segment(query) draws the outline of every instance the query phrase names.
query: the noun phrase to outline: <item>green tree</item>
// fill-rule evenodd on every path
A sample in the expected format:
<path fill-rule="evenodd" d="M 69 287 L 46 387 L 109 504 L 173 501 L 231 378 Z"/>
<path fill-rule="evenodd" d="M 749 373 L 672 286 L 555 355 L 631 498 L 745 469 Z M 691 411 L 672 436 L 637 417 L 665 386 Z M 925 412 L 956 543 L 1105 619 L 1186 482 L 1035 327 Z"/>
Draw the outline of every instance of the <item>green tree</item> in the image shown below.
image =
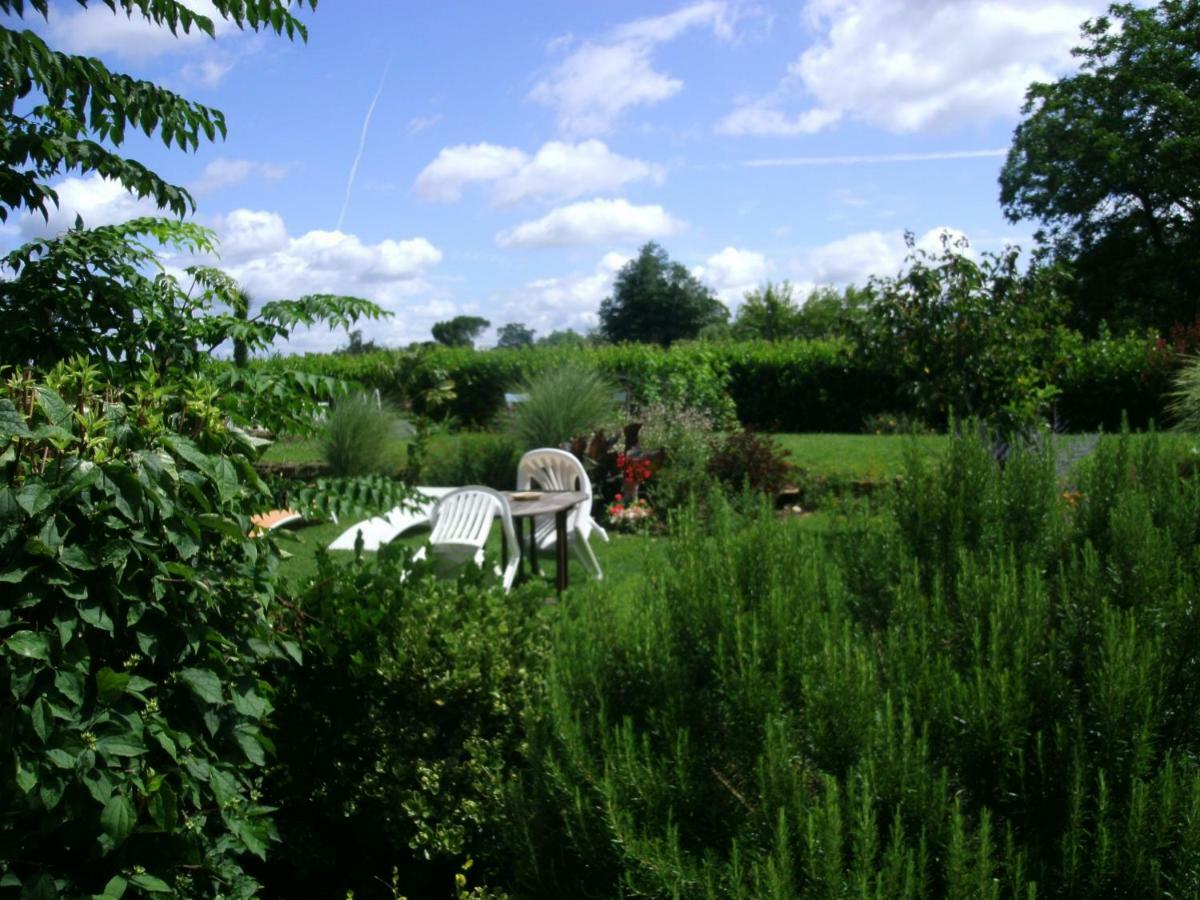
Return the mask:
<path fill-rule="evenodd" d="M 869 287 L 872 300 L 864 331 L 863 352 L 883 371 L 892 371 L 905 381 L 922 417 L 931 424 L 944 424 L 950 414 L 986 418 L 1003 431 L 1012 433 L 1044 415 L 1057 392 L 1051 380 L 1065 308 L 1061 270 L 1035 264 L 1022 271 L 1016 247 L 999 254 L 983 254 L 978 263 L 967 255 L 965 241 L 955 243 L 943 236 L 943 249 L 935 255 L 915 248 L 912 234 L 906 236 L 910 252 L 904 271 L 898 277 L 873 279 Z"/>
<path fill-rule="evenodd" d="M 1167 326 L 1196 319 L 1200 297 L 1200 1 L 1164 0 L 1151 9 L 1124 3 L 1111 6 L 1108 15 L 1086 22 L 1082 30 L 1086 43 L 1074 51 L 1081 61 L 1081 71 L 1051 84 L 1036 83 L 1028 90 L 1024 113 L 1000 178 L 1001 202 L 1010 221 L 1034 219 L 1046 225 L 1039 237 L 1048 252 L 1073 261 L 1078 277 L 1072 293 L 1077 323 L 1095 332 L 1101 319 L 1113 324 Z"/>
<path fill-rule="evenodd" d="M 58 199 L 49 182 L 66 171 L 95 172 L 119 182 L 140 197 L 151 197 L 158 205 L 182 216 L 195 206 L 186 189 L 172 185 L 140 163 L 116 153 L 131 128 L 185 150 L 226 135 L 226 122 L 221 112 L 186 99 L 159 85 L 108 70 L 98 59 L 58 52 L 32 31 L 0 27 L 0 222 L 14 209 L 23 208 L 45 214 Z M 316 8 L 317 0 L 212 0 L 211 6 L 222 17 L 246 28 L 308 38 L 304 25 L 292 14 L 292 8 Z M 214 20 L 175 0 L 99 0 L 116 13 L 140 17 L 175 34 L 196 31 L 214 37 Z M 30 10 L 48 19 L 49 0 L 0 0 L 0 12 L 22 19 Z M 75 0 L 80 6 L 99 5 L 98 0 Z"/>
<path fill-rule="evenodd" d="M 796 320 L 796 336 L 805 339 L 824 339 L 836 337 L 852 338 L 858 335 L 865 319 L 870 297 L 868 291 L 851 285 L 840 292 L 828 285 L 814 289 L 798 310 Z"/>
<path fill-rule="evenodd" d="M 555 330 L 535 341 L 540 346 L 547 346 L 551 347 L 560 346 L 580 347 L 587 344 L 587 338 L 572 329 Z"/>
<path fill-rule="evenodd" d="M 432 327 L 432 335 L 437 342 L 443 345 L 451 347 L 473 347 L 475 339 L 490 325 L 489 320 L 476 316 L 463 316 L 459 315 L 450 320 L 436 323 Z"/>
<path fill-rule="evenodd" d="M 739 308 L 732 327 L 734 337 L 743 340 L 755 340 L 778 341 L 794 337 L 798 331 L 799 309 L 794 298 L 794 289 L 789 282 L 774 284 L 768 281 L 762 286 L 746 293 L 743 304 Z"/>
<path fill-rule="evenodd" d="M 642 247 L 638 257 L 625 265 L 617 274 L 612 295 L 602 302 L 599 312 L 601 333 L 608 341 L 656 343 L 666 346 L 678 340 L 695 338 L 704 326 L 728 320 L 728 310 L 715 295 L 681 264 L 670 260 L 663 248 L 652 242 Z"/>
<path fill-rule="evenodd" d="M 532 346 L 534 342 L 535 330 L 529 328 L 523 323 L 509 323 L 499 328 L 497 347 L 507 349 L 519 348 Z"/>

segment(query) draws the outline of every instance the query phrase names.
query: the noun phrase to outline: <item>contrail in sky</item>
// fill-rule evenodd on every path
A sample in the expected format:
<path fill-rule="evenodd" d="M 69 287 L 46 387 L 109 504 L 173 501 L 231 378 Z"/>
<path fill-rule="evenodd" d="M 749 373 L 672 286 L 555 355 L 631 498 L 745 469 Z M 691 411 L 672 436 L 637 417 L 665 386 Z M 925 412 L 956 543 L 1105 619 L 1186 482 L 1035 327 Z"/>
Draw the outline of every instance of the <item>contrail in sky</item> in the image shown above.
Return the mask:
<path fill-rule="evenodd" d="M 1009 151 L 1004 148 L 980 150 L 928 152 L 924 153 L 905 153 L 872 155 L 819 156 L 748 160 L 740 164 L 745 167 L 810 166 L 849 165 L 913 162 L 984 158 L 1005 156 Z"/>
<path fill-rule="evenodd" d="M 348 206 L 358 167 L 362 157 L 368 133 L 369 125 L 374 111 L 383 89 L 393 58 L 389 58 L 378 87 L 370 103 L 364 119 L 358 148 L 349 172 L 343 204 L 336 225 L 336 230 L 341 230 Z"/>

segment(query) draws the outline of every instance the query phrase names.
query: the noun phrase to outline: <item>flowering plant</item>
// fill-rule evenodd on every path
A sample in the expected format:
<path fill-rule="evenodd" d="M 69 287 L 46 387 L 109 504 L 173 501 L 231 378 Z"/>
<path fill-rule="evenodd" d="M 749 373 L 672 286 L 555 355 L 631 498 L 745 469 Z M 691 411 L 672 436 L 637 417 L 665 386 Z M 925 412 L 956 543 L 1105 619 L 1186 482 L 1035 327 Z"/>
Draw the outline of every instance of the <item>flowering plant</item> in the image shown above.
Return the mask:
<path fill-rule="evenodd" d="M 626 504 L 622 494 L 617 494 L 606 510 L 610 524 L 616 529 L 622 531 L 635 532 L 644 530 L 653 522 L 654 518 L 653 510 L 645 500 L 639 498 L 630 503 Z"/>
<path fill-rule="evenodd" d="M 649 479 L 651 475 L 651 461 L 647 458 L 635 458 L 623 453 L 618 453 L 616 459 L 616 465 L 621 470 L 624 481 L 637 485 Z"/>

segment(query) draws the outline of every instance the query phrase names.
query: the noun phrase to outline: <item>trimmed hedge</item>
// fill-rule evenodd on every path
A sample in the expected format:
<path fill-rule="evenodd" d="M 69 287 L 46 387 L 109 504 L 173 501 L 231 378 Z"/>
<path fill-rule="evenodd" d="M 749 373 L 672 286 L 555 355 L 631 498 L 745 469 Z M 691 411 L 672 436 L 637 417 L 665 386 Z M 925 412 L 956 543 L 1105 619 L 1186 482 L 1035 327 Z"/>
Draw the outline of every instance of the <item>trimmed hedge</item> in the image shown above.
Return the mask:
<path fill-rule="evenodd" d="M 913 395 L 898 372 L 887 371 L 865 357 L 847 340 L 812 340 L 783 342 L 683 343 L 664 349 L 654 345 L 625 344 L 612 346 L 477 351 L 466 348 L 438 348 L 415 351 L 390 350 L 353 356 L 313 354 L 264 360 L 255 365 L 339 377 L 395 397 L 418 413 L 449 414 L 465 427 L 484 427 L 494 424 L 508 390 L 544 368 L 572 360 L 593 365 L 623 387 L 633 403 L 681 398 L 728 422 L 735 417 L 744 427 L 781 432 L 857 432 L 867 416 L 882 412 L 914 415 Z M 1045 370 L 1061 392 L 1055 405 L 1057 421 L 1072 431 L 1116 430 L 1124 412 L 1134 428 L 1165 419 L 1163 398 L 1180 358 L 1167 343 L 1152 336 L 1106 337 L 1085 343 L 1079 335 L 1067 332 Z M 448 378 L 453 381 L 455 398 L 438 410 L 426 410 L 422 397 Z"/>

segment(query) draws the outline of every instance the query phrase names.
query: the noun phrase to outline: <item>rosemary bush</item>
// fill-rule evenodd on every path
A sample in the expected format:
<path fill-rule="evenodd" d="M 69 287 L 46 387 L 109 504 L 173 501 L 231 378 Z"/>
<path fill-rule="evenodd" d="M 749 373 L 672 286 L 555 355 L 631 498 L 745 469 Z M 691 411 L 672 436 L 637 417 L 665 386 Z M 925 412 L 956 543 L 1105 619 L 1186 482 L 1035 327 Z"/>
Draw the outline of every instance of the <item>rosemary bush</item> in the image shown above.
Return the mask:
<path fill-rule="evenodd" d="M 1156 441 L 1104 440 L 1072 488 L 1055 481 L 1053 449 L 1015 451 L 1002 469 L 976 434 L 965 433 L 942 462 L 922 470 L 914 456 L 893 516 L 849 519 L 829 536 L 769 516 L 737 517 L 716 498 L 704 523 L 683 518 L 672 539 L 671 566 L 648 579 L 573 596 L 554 635 L 543 715 L 530 718 L 530 764 L 520 789 L 512 793 L 524 868 L 521 886 L 530 896 L 769 897 L 1088 897 L 1195 896 L 1200 890 L 1200 610 L 1200 490 Z"/>

